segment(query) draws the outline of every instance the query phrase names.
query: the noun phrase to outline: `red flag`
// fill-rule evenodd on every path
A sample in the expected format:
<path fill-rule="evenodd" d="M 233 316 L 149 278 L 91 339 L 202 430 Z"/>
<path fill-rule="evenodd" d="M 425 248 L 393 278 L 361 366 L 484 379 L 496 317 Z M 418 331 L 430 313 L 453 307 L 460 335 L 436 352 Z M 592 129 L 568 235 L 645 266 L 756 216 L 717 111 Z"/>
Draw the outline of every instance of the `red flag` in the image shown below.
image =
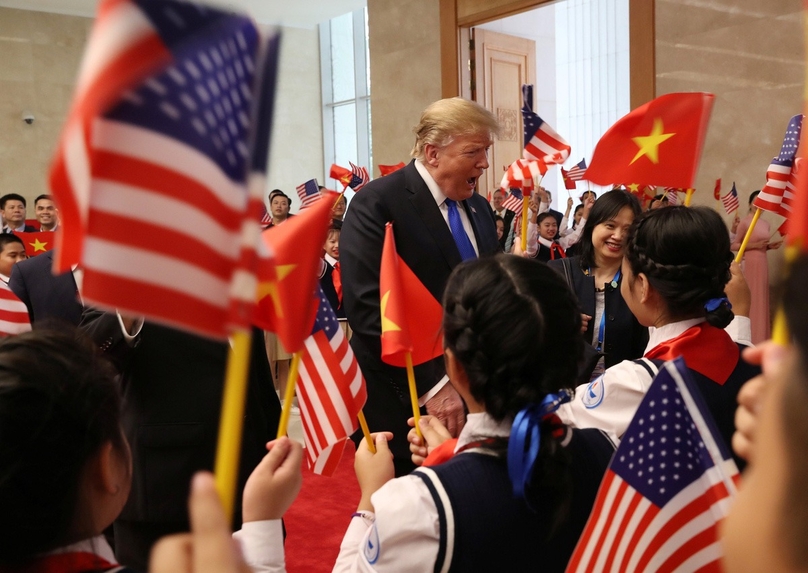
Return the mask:
<path fill-rule="evenodd" d="M 32 330 L 31 329 L 28 310 L 26 306 L 10 289 L 5 281 L 0 281 L 0 336 L 6 336 L 18 334 Z"/>
<path fill-rule="evenodd" d="M 258 29 L 249 17 L 189 3 L 134 2 L 130 0 L 103 0 L 100 5 L 77 82 L 76 91 L 50 173 L 50 185 L 61 214 L 53 270 L 66 271 L 79 262 L 84 270 L 82 295 L 86 302 L 140 315 L 211 336 L 224 337 L 232 327 L 246 327 L 255 297 L 255 253 L 259 243 L 259 221 L 268 143 L 278 35 L 263 40 Z M 224 109 L 218 116 L 210 111 Z"/>
<path fill-rule="evenodd" d="M 721 198 L 721 177 L 716 180 L 714 191 L 714 196 L 715 200 L 719 201 Z"/>
<path fill-rule="evenodd" d="M 353 178 L 353 174 L 351 170 L 337 165 L 333 163 L 330 169 L 329 177 L 338 181 L 342 183 L 344 188 L 348 186 L 351 182 Z"/>
<path fill-rule="evenodd" d="M 396 366 L 402 367 L 406 366 L 405 354 L 411 352 L 413 365 L 420 364 L 443 354 L 441 326 L 442 318 L 442 309 L 440 304 L 423 285 L 418 278 L 399 256 L 396 250 L 392 223 L 387 223 L 380 272 L 381 321 L 382 329 L 381 339 L 382 353 L 381 357 L 384 362 Z"/>
<path fill-rule="evenodd" d="M 561 173 L 564 183 L 566 189 L 576 189 L 576 182 L 569 178 L 569 173 L 561 166 Z"/>
<path fill-rule="evenodd" d="M 54 248 L 55 232 L 46 231 L 42 232 L 14 232 L 23 242 L 25 246 L 26 254 L 30 257 L 49 251 Z"/>
<path fill-rule="evenodd" d="M 316 474 L 332 475 L 338 464 L 348 437 L 357 429 L 357 417 L 367 398 L 366 385 L 352 350 L 334 313 L 318 285 L 318 308 L 312 333 L 305 341 L 301 360 L 297 393 L 299 399 L 308 467 Z"/>
<path fill-rule="evenodd" d="M 628 113 L 607 130 L 596 146 L 587 174 L 587 180 L 605 185 L 627 180 L 649 185 L 675 187 L 684 189 L 693 187 L 714 96 L 708 93 L 674 93 L 661 96 Z"/>
<path fill-rule="evenodd" d="M 262 233 L 262 238 L 273 255 L 273 260 L 264 264 L 259 270 L 259 282 L 254 323 L 265 330 L 276 332 L 286 352 L 295 352 L 301 350 L 304 341 L 311 332 L 317 308 L 315 289 L 322 263 L 322 249 L 331 219 L 331 208 L 338 194 L 329 192 L 307 209 L 278 226 L 271 227 Z"/>
<path fill-rule="evenodd" d="M 655 196 L 656 191 L 656 187 L 653 186 L 643 185 L 635 183 L 625 185 L 627 191 L 636 196 L 643 206 L 651 199 Z"/>
<path fill-rule="evenodd" d="M 381 176 L 389 175 L 389 174 L 394 172 L 406 166 L 404 162 L 399 163 L 394 165 L 378 165 Z"/>
<path fill-rule="evenodd" d="M 532 190 L 535 184 L 534 181 L 539 180 L 547 171 L 547 166 L 543 162 L 522 159 L 518 159 L 511 164 L 504 173 L 500 186 L 505 191 L 516 188 L 525 191 Z"/>

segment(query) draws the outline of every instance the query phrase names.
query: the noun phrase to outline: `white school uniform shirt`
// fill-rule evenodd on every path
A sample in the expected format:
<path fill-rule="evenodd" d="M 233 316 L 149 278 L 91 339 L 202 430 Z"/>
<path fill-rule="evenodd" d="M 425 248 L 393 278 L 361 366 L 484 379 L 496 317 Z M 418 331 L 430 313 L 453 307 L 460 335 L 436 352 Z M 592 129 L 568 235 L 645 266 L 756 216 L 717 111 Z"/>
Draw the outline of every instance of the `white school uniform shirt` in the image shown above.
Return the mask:
<path fill-rule="evenodd" d="M 557 413 L 563 422 L 576 428 L 597 428 L 605 431 L 614 442 L 618 445 L 653 379 L 644 367 L 631 360 L 626 360 L 607 369 L 604 374 L 589 383 L 578 386 L 572 401 L 561 405 Z M 649 340 L 644 355 L 660 344 L 680 335 L 690 328 L 705 321 L 704 317 L 676 322 L 657 328 L 649 327 Z M 751 324 L 748 317 L 737 316 L 725 330 L 736 343 L 752 346 L 751 339 Z"/>
<path fill-rule="evenodd" d="M 431 494 L 423 480 L 415 475 L 408 475 L 391 480 L 370 497 L 376 513 L 366 512 L 371 518 L 356 517 L 352 519 L 343 539 L 333 573 L 363 572 L 419 573 L 432 570 L 438 555 L 440 535 L 439 515 Z M 491 437 L 506 437 L 510 435 L 512 420 L 498 422 L 485 413 L 469 414 L 466 424 L 460 434 L 455 451 L 474 441 Z M 418 471 L 431 472 L 428 467 Z"/>

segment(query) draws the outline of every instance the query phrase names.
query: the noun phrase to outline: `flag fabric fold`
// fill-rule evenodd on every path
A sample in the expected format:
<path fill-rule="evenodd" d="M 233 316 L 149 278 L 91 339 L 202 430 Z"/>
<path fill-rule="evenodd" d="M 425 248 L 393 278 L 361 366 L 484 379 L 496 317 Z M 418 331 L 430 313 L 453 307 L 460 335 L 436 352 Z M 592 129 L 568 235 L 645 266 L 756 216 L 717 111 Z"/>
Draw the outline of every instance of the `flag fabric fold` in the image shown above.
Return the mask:
<path fill-rule="evenodd" d="M 727 215 L 731 214 L 739 209 L 739 201 L 737 192 L 735 182 L 733 182 L 732 188 L 725 196 L 721 198 L 722 205 Z"/>
<path fill-rule="evenodd" d="M 275 332 L 286 350 L 291 353 L 301 350 L 304 341 L 311 332 L 318 306 L 315 290 L 323 264 L 322 251 L 331 218 L 331 207 L 339 194 L 329 192 L 308 209 L 289 219 L 282 225 L 271 227 L 260 235 L 273 258 L 263 260 L 258 272 L 260 281 L 258 286 L 257 301 L 253 322 L 265 330 Z"/>
<path fill-rule="evenodd" d="M 500 188 L 506 191 L 513 188 L 521 189 L 523 192 L 532 190 L 536 186 L 536 181 L 540 180 L 547 171 L 547 167 L 544 163 L 532 160 L 518 159 L 511 164 L 505 172 L 501 181 Z"/>
<path fill-rule="evenodd" d="M 739 479 L 739 473 L 710 416 L 682 358 L 664 364 L 655 378 L 622 439 L 602 482 L 590 517 L 567 568 L 567 572 L 678 571 L 719 570 L 722 553 L 718 538 L 718 526 L 727 513 Z"/>
<path fill-rule="evenodd" d="M 360 167 L 350 162 L 349 163 L 351 167 L 352 177 L 351 181 L 348 185 L 355 191 L 359 191 L 366 184 L 370 181 L 369 173 L 365 167 Z"/>
<path fill-rule="evenodd" d="M 576 188 L 576 182 L 570 178 L 569 173 L 562 167 L 560 170 L 564 184 L 566 189 L 570 189 L 571 190 Z"/>
<path fill-rule="evenodd" d="M 533 111 L 533 86 L 525 83 L 522 87 L 523 100 L 522 113 L 524 128 L 524 138 L 523 159 L 541 162 L 543 166 L 543 173 L 547 170 L 546 166 L 552 164 L 563 164 L 569 156 L 571 148 L 569 144 L 551 127 Z"/>
<path fill-rule="evenodd" d="M 26 305 L 15 295 L 4 281 L 0 281 L 0 337 L 14 335 L 30 331 L 31 327 L 29 314 Z"/>
<path fill-rule="evenodd" d="M 312 333 L 305 341 L 299 369 L 299 380 L 297 386 L 297 394 L 300 406 L 306 457 L 309 469 L 315 473 L 328 476 L 332 475 L 340 460 L 348 437 L 357 429 L 357 417 L 367 398 L 366 385 L 356 359 L 333 310 L 318 285 L 317 290 L 318 305 Z"/>
<path fill-rule="evenodd" d="M 502 206 L 508 210 L 517 213 L 521 213 L 523 204 L 523 195 L 521 190 L 515 188 L 511 188 L 508 194 L 502 203 Z"/>
<path fill-rule="evenodd" d="M 404 162 L 399 163 L 394 165 L 378 165 L 379 170 L 381 176 L 389 175 L 389 174 L 394 172 L 406 166 Z"/>
<path fill-rule="evenodd" d="M 441 323 L 442 319 L 442 307 L 413 272 L 399 256 L 396 250 L 392 223 L 387 223 L 382 254 L 380 277 L 381 345 L 382 349 L 381 358 L 385 363 L 405 368 L 407 351 L 411 353 L 413 365 L 420 364 L 443 354 Z"/>
<path fill-rule="evenodd" d="M 622 181 L 633 181 L 641 184 L 686 189 L 694 187 L 696 174 L 714 98 L 712 93 L 673 93 L 661 96 L 631 111 L 609 128 L 596 145 L 585 177 L 595 184 L 608 185 Z"/>
<path fill-rule="evenodd" d="M 102 0 L 85 54 L 72 104 L 51 169 L 50 185 L 61 215 L 53 268 L 63 272 L 80 263 L 84 271 L 82 298 L 98 306 L 151 317 L 156 320 L 215 337 L 224 337 L 233 328 L 246 328 L 255 295 L 254 261 L 259 247 L 261 193 L 268 150 L 278 48 L 278 33 L 262 35 L 250 17 L 173 0 Z"/>
<path fill-rule="evenodd" d="M 773 159 L 767 170 L 765 185 L 752 203 L 755 207 L 787 217 L 791 210 L 795 195 L 797 176 L 802 159 L 796 157 L 800 140 L 803 117 L 801 113 L 792 117 L 789 122 L 778 156 Z"/>
<path fill-rule="evenodd" d="M 307 208 L 320 199 L 319 185 L 316 179 L 311 179 L 297 186 L 296 189 L 298 196 L 301 200 L 301 210 L 307 209 Z"/>

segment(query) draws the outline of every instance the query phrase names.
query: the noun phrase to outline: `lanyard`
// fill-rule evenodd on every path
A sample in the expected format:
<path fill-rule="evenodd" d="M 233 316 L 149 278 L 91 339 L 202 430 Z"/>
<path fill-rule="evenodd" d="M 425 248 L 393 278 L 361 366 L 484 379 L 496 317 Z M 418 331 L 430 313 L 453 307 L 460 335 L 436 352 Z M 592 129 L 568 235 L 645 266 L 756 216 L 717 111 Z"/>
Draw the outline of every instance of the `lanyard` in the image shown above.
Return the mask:
<path fill-rule="evenodd" d="M 604 306 L 599 327 L 598 334 L 598 340 L 596 348 L 597 352 L 602 352 L 603 345 L 605 332 L 606 309 L 605 306 L 605 292 L 604 295 Z M 618 270 L 612 280 L 610 284 L 612 288 L 616 288 L 617 283 L 620 279 L 621 274 L 621 270 Z"/>

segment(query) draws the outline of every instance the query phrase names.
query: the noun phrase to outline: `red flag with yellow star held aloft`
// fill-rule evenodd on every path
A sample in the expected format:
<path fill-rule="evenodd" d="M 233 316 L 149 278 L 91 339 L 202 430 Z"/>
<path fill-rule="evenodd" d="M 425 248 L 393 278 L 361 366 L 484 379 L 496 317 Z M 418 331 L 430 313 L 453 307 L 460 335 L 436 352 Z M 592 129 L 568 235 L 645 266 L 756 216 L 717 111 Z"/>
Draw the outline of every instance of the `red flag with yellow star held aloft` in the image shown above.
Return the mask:
<path fill-rule="evenodd" d="M 594 151 L 590 165 L 587 170 L 587 180 L 598 184 L 607 185 L 617 182 L 632 181 L 643 184 L 687 189 L 694 187 L 696 174 L 714 98 L 710 93 L 695 92 L 691 93 L 674 93 L 661 96 L 635 109 L 616 122 L 601 138 Z"/>
<path fill-rule="evenodd" d="M 381 341 L 382 352 L 381 357 L 385 363 L 401 367 L 406 367 L 406 353 L 411 352 L 413 365 L 421 364 L 443 354 L 442 331 L 441 333 L 442 308 L 440 304 L 399 256 L 396 250 L 392 223 L 387 223 L 380 270 L 381 324 L 382 328 Z"/>
<path fill-rule="evenodd" d="M 292 353 L 302 349 L 304 341 L 311 333 L 318 305 L 315 289 L 323 262 L 322 257 L 323 247 L 331 220 L 331 208 L 339 194 L 330 191 L 322 199 L 280 225 L 272 227 L 262 233 L 262 238 L 273 258 L 260 260 L 258 274 L 259 280 L 256 309 L 253 321 L 259 327 L 276 333 L 286 351 Z"/>
<path fill-rule="evenodd" d="M 27 256 L 32 257 L 51 250 L 54 246 L 55 237 L 55 233 L 47 231 L 41 232 L 15 232 L 14 234 L 21 238 L 24 244 Z"/>

